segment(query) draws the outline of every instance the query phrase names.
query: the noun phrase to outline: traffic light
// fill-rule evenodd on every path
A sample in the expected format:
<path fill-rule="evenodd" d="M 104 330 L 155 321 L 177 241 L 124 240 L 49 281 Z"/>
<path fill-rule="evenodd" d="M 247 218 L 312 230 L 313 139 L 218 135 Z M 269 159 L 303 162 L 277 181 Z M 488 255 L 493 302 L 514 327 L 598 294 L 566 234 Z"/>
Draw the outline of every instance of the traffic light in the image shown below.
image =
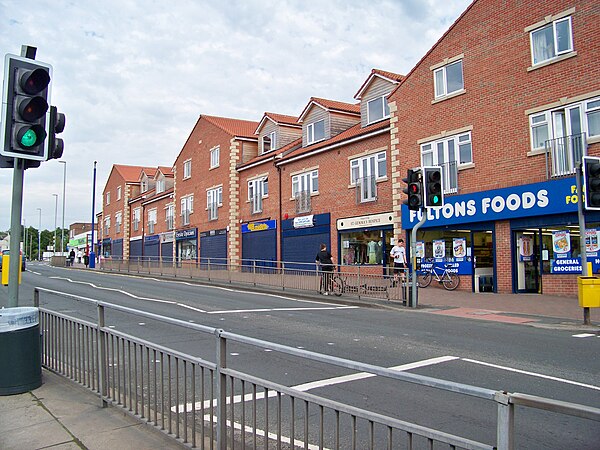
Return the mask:
<path fill-rule="evenodd" d="M 46 138 L 48 134 L 48 118 L 47 113 L 49 108 L 51 75 L 52 69 L 50 65 L 28 58 L 7 54 L 5 60 L 4 86 L 2 112 L 2 126 L 0 130 L 0 155 L 4 157 L 41 161 L 48 159 L 48 142 Z"/>
<path fill-rule="evenodd" d="M 58 112 L 57 108 L 51 105 L 50 110 L 48 132 L 48 160 L 61 158 L 64 150 L 64 142 L 61 138 L 57 138 L 56 135 L 63 132 L 66 124 L 66 118 L 64 114 Z"/>
<path fill-rule="evenodd" d="M 430 208 L 443 206 L 444 202 L 442 182 L 442 170 L 440 166 L 435 166 L 431 167 L 423 167 L 424 202 L 424 206 Z"/>
<path fill-rule="evenodd" d="M 600 157 L 593 157 L 585 156 L 583 159 L 583 172 L 584 184 L 585 206 L 585 210 L 600 210 Z"/>
<path fill-rule="evenodd" d="M 419 211 L 423 204 L 423 192 L 422 185 L 421 174 L 420 170 L 408 169 L 407 175 L 408 176 L 401 181 L 406 182 L 407 186 L 403 191 L 409 198 L 402 203 L 408 206 L 409 210 Z"/>

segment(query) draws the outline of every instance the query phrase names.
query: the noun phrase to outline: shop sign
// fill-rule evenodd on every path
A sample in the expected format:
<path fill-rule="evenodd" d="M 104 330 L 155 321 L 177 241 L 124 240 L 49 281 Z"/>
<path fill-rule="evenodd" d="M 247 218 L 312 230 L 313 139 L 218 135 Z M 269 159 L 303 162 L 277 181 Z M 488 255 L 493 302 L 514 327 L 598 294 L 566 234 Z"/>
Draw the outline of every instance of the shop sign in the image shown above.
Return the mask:
<path fill-rule="evenodd" d="M 167 233 L 163 233 L 160 235 L 160 239 L 162 243 L 166 243 L 173 242 L 174 240 L 174 233 L 172 232 L 165 232 Z"/>
<path fill-rule="evenodd" d="M 364 228 L 384 226 L 393 224 L 393 217 L 392 213 L 382 213 L 373 215 L 352 217 L 340 219 L 337 220 L 337 229 L 340 230 L 347 229 Z"/>
<path fill-rule="evenodd" d="M 212 230 L 206 231 L 200 233 L 200 237 L 203 238 L 213 236 L 222 235 L 226 235 L 227 233 L 227 228 L 223 228 L 225 229 Z"/>
<path fill-rule="evenodd" d="M 577 195 L 575 177 L 481 192 L 445 197 L 444 207 L 427 210 L 427 220 L 422 227 L 434 227 L 477 222 L 513 219 L 517 218 L 564 213 L 577 212 Z M 407 206 L 402 205 L 402 224 L 404 229 L 410 229 L 421 220 L 423 213 L 409 210 Z"/>
<path fill-rule="evenodd" d="M 144 241 L 144 242 L 148 243 L 149 242 L 158 242 L 160 238 L 160 236 L 158 235 L 152 235 L 148 236 L 145 236 Z"/>
<path fill-rule="evenodd" d="M 261 231 L 271 230 L 276 228 L 276 220 L 269 220 L 267 221 L 255 222 L 242 224 L 241 231 L 243 233 Z"/>
<path fill-rule="evenodd" d="M 307 216 L 295 217 L 293 220 L 293 227 L 296 228 L 300 228 L 313 227 L 314 225 L 314 215 L 309 215 Z"/>
<path fill-rule="evenodd" d="M 431 269 L 435 265 L 440 277 L 443 270 L 447 268 L 448 272 L 463 275 L 472 275 L 473 271 L 473 266 L 471 257 L 464 258 L 436 258 L 433 260 L 423 260 L 421 263 L 421 270 Z M 444 266 L 449 263 L 448 267 Z"/>
<path fill-rule="evenodd" d="M 190 229 L 180 230 L 175 232 L 175 239 L 178 240 L 183 240 L 196 239 L 197 237 L 197 228 L 192 228 L 194 229 Z"/>

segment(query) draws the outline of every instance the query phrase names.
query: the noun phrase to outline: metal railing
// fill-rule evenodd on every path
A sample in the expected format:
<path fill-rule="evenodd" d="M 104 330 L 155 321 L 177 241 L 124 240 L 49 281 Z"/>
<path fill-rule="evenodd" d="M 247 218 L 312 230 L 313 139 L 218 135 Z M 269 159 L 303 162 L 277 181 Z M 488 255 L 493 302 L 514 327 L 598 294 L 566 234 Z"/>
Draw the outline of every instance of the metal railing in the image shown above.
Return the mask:
<path fill-rule="evenodd" d="M 515 405 L 592 420 L 600 422 L 600 409 L 586 406 L 523 394 L 513 394 L 386 368 L 257 339 L 205 326 L 105 302 L 37 287 L 34 291 L 34 305 L 39 307 L 42 336 L 42 365 L 85 386 L 100 395 L 102 406 L 113 404 L 193 448 L 265 448 L 300 447 L 313 449 L 334 448 L 396 448 L 400 441 L 406 441 L 408 448 L 424 446 L 431 448 L 444 444 L 453 449 L 509 450 L 514 448 L 515 432 Z M 286 361 L 298 357 L 303 368 L 308 360 L 378 376 L 399 382 L 391 392 L 401 392 L 404 382 L 496 403 L 496 442 L 485 443 L 367 410 L 360 407 L 308 393 L 301 387 L 290 387 L 228 366 L 227 355 L 229 342 L 286 355 Z M 212 339 L 214 362 L 180 352 L 116 330 L 106 325 L 105 315 L 108 310 L 164 323 L 194 331 L 200 339 Z M 97 309 L 97 321 L 93 323 L 53 311 L 46 306 L 56 296 L 92 305 Z M 49 299 L 40 307 L 41 292 Z"/>
<path fill-rule="evenodd" d="M 458 165 L 457 161 L 450 161 L 439 165 L 442 167 L 442 184 L 444 188 L 444 194 L 453 194 L 458 192 Z"/>
<path fill-rule="evenodd" d="M 377 201 L 377 191 L 376 178 L 373 174 L 372 176 L 361 177 L 356 180 L 356 200 L 357 204 L 368 202 Z"/>
<path fill-rule="evenodd" d="M 128 260 L 113 257 L 103 258 L 98 266 L 101 270 L 159 276 L 166 276 L 204 281 L 241 284 L 286 290 L 307 291 L 312 293 L 320 291 L 322 273 L 314 263 L 291 262 L 251 259 L 242 259 L 234 261 L 223 258 L 202 258 L 190 260 L 165 260 L 160 258 L 138 257 Z M 406 302 L 410 295 L 408 283 L 395 282 L 393 275 L 393 267 L 371 266 L 341 266 L 336 267 L 336 273 L 343 282 L 343 296 L 364 299 L 399 301 Z"/>
<path fill-rule="evenodd" d="M 261 213 L 263 209 L 263 199 L 262 194 L 256 194 L 250 198 L 250 206 L 251 214 L 254 214 Z"/>
<path fill-rule="evenodd" d="M 207 205 L 208 219 L 209 220 L 217 220 L 218 218 L 218 203 L 214 202 L 216 203 L 210 203 Z"/>
<path fill-rule="evenodd" d="M 295 194 L 295 206 L 296 214 L 305 213 L 311 212 L 311 194 L 309 190 L 300 191 Z"/>
<path fill-rule="evenodd" d="M 546 164 L 547 178 L 569 176 L 575 174 L 577 164 L 581 162 L 583 156 L 587 156 L 587 141 L 585 132 L 579 134 L 571 135 L 545 141 L 546 157 Z"/>

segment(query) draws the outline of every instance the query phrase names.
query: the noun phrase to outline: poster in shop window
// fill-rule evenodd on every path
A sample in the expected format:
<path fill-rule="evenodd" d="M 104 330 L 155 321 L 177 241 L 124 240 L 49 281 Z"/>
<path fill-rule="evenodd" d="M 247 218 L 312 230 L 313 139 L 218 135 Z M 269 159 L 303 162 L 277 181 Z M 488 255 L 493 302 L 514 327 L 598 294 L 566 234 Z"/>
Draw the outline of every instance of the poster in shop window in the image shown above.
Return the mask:
<path fill-rule="evenodd" d="M 458 260 L 462 260 L 466 255 L 466 239 L 464 238 L 453 238 L 453 256 Z"/>
<path fill-rule="evenodd" d="M 417 241 L 416 244 L 416 257 L 419 258 L 424 258 L 425 256 L 425 245 L 424 241 Z"/>
<path fill-rule="evenodd" d="M 586 256 L 597 256 L 599 248 L 599 244 L 598 229 L 586 229 L 585 236 Z"/>
<path fill-rule="evenodd" d="M 570 240 L 570 232 L 567 230 L 562 230 L 560 231 L 553 231 L 552 236 L 553 247 L 554 253 L 556 258 L 570 258 L 571 247 Z"/>
<path fill-rule="evenodd" d="M 445 241 L 443 240 L 434 240 L 433 243 L 433 257 L 437 259 L 440 259 L 445 257 Z"/>
<path fill-rule="evenodd" d="M 519 239 L 519 255 L 520 261 L 531 261 L 533 253 L 533 244 L 531 236 L 521 236 Z"/>

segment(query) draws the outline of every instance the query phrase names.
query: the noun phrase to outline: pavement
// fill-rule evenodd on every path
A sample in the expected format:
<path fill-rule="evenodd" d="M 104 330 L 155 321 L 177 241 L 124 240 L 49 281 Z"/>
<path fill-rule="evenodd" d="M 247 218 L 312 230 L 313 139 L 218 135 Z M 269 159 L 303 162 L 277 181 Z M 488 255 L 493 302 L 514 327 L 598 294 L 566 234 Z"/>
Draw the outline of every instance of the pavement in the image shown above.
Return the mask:
<path fill-rule="evenodd" d="M 8 396 L 0 396 L 0 449 L 6 450 L 55 449 L 137 449 L 175 449 L 186 448 L 179 442 L 165 435 L 150 425 L 143 423 L 116 407 L 101 407 L 100 399 L 90 391 L 74 382 L 44 369 L 42 375 L 43 386 L 30 392 Z M 419 290 L 419 307 L 410 311 L 461 317 L 476 320 L 485 320 L 561 330 L 569 330 L 582 335 L 600 335 L 600 308 L 590 308 L 591 325 L 583 325 L 583 309 L 579 306 L 577 298 L 532 294 L 517 294 L 471 293 L 460 291 L 449 292 L 435 286 Z M 310 298 L 365 306 L 407 310 L 401 303 L 371 300 L 362 302 L 356 300 L 315 295 Z M 85 268 L 76 263 L 74 268 Z"/>

